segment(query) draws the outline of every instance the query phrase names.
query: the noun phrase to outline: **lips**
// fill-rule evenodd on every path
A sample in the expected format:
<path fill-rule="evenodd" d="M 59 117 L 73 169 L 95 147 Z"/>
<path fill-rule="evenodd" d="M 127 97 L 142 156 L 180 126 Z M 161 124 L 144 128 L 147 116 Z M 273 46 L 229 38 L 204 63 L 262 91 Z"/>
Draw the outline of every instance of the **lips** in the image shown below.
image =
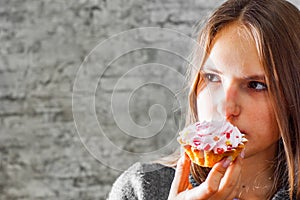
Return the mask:
<path fill-rule="evenodd" d="M 230 123 L 234 126 L 238 128 L 238 129 L 242 134 L 247 135 L 247 132 L 243 129 L 239 128 L 239 126 L 234 123 L 228 122 Z"/>
<path fill-rule="evenodd" d="M 248 136 L 249 136 L 246 131 L 242 130 L 240 130 L 241 134 L 245 136 L 243 137 L 247 140 L 245 141 L 248 141 Z"/>
<path fill-rule="evenodd" d="M 247 133 L 245 131 L 241 130 L 240 131 L 241 133 L 245 135 L 247 135 Z"/>
<path fill-rule="evenodd" d="M 248 135 L 246 131 L 244 130 L 240 130 L 239 128 L 239 130 L 243 135 L 247 136 Z"/>

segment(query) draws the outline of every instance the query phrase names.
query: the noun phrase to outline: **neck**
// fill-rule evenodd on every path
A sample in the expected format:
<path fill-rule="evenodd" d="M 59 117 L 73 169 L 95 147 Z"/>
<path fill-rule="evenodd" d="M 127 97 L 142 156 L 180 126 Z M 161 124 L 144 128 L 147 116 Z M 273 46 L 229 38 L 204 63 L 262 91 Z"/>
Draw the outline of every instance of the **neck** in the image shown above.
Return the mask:
<path fill-rule="evenodd" d="M 272 160 L 274 160 L 274 152 L 272 155 L 268 154 L 256 154 L 253 156 L 246 157 L 243 162 L 242 179 L 240 189 L 240 199 L 267 199 L 269 195 L 274 192 L 273 183 L 274 169 Z"/>

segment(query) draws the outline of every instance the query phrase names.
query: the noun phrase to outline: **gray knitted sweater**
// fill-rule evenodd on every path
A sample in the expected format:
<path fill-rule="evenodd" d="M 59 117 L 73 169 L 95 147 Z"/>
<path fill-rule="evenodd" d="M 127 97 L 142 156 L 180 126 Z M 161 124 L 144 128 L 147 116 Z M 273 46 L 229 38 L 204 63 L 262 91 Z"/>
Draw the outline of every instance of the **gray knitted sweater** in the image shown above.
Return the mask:
<path fill-rule="evenodd" d="M 148 164 L 136 163 L 126 171 L 117 179 L 113 185 L 112 189 L 107 200 L 167 200 L 172 181 L 174 177 L 175 170 L 172 168 L 163 166 L 159 164 Z M 280 189 L 274 196 L 271 200 L 288 200 L 289 198 L 288 193 L 285 189 Z"/>

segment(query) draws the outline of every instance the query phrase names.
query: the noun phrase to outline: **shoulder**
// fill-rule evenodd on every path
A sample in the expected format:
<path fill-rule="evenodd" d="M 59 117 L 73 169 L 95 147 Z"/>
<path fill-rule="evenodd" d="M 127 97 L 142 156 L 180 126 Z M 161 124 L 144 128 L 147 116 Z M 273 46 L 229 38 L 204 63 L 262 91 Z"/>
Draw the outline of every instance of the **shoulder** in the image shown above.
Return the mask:
<path fill-rule="evenodd" d="M 144 199 L 167 199 L 170 187 L 174 176 L 175 170 L 172 168 L 164 166 L 160 164 L 154 163 L 136 163 L 120 175 L 113 185 L 108 199 L 139 199 L 137 200 Z"/>

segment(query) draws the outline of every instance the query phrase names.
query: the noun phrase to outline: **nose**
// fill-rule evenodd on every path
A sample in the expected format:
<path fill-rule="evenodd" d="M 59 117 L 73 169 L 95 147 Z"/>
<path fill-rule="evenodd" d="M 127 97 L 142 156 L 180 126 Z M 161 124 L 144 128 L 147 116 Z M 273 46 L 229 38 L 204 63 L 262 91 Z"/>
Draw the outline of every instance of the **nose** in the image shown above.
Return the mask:
<path fill-rule="evenodd" d="M 229 85 L 224 86 L 224 98 L 222 103 L 223 113 L 225 114 L 225 118 L 228 120 L 231 120 L 235 118 L 240 115 L 241 109 L 240 103 L 239 102 L 240 98 L 240 94 L 238 86 L 232 83 L 228 84 Z"/>

